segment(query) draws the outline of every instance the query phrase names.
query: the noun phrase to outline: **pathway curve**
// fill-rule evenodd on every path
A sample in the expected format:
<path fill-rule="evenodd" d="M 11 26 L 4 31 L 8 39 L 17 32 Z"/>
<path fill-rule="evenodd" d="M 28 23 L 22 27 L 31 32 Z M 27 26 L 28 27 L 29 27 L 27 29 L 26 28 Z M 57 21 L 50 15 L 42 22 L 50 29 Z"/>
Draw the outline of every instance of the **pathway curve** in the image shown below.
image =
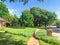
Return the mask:
<path fill-rule="evenodd" d="M 40 45 L 39 42 L 39 40 L 38 40 L 33 37 L 31 37 L 28 41 L 27 45 Z"/>
<path fill-rule="evenodd" d="M 38 39 L 34 38 L 36 35 L 36 33 L 40 30 L 38 29 L 33 33 L 34 37 L 33 36 L 31 37 L 30 38 L 27 43 L 27 45 L 40 45 L 40 43 Z"/>

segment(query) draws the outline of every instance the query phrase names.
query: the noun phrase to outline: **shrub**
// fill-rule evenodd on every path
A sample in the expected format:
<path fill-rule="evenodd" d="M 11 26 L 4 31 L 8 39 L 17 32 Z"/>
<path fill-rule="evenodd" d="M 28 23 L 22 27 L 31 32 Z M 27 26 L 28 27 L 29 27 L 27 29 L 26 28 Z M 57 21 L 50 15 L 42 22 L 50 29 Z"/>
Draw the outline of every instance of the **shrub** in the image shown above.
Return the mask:
<path fill-rule="evenodd" d="M 0 31 L 4 31 L 5 30 L 5 26 L 1 26 L 3 27 L 0 27 Z"/>

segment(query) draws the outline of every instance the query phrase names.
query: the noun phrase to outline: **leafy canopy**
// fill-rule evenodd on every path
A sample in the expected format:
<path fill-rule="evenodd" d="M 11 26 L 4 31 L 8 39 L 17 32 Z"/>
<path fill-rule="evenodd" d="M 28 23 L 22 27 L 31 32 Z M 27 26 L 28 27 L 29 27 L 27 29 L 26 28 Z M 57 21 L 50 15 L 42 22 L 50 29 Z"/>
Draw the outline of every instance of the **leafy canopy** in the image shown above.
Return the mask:
<path fill-rule="evenodd" d="M 23 2 L 24 6 L 27 2 L 28 3 L 29 0 L 8 0 L 10 2 Z M 42 2 L 46 1 L 44 0 L 38 0 L 36 1 Z M 7 1 L 7 0 L 1 0 L 2 2 Z"/>
<path fill-rule="evenodd" d="M 9 13 L 7 6 L 2 2 L 0 2 L 0 16 L 1 18 L 5 18 L 6 19 L 8 17 Z"/>
<path fill-rule="evenodd" d="M 34 17 L 34 25 L 37 26 L 42 24 L 43 25 L 47 26 L 49 24 L 53 23 L 56 18 L 56 16 L 55 12 L 51 12 L 40 8 L 38 7 L 32 7 L 30 10 L 31 13 Z"/>
<path fill-rule="evenodd" d="M 26 10 L 22 12 L 22 15 L 20 19 L 21 23 L 25 25 L 26 26 L 31 26 L 33 22 L 33 18 L 34 19 L 32 14 L 31 14 L 29 10 Z"/>

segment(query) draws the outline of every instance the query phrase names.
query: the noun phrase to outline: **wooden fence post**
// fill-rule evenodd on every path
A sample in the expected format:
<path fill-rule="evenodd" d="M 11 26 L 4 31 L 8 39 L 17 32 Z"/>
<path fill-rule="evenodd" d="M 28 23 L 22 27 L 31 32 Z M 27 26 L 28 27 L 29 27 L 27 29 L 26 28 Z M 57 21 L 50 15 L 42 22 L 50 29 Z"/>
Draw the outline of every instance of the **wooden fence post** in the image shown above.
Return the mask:
<path fill-rule="evenodd" d="M 47 36 L 52 36 L 52 29 L 48 29 L 47 32 Z"/>

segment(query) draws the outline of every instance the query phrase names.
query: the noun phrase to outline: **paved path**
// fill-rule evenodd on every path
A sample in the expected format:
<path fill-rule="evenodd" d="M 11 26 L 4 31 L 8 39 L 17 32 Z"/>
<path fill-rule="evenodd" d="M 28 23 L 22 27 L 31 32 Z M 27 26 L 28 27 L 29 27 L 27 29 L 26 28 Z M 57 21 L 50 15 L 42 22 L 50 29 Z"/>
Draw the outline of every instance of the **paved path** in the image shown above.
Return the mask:
<path fill-rule="evenodd" d="M 39 42 L 39 40 L 38 40 L 33 37 L 31 37 L 28 41 L 27 45 L 40 45 Z"/>
<path fill-rule="evenodd" d="M 55 36 L 59 41 L 60 39 L 60 33 L 57 33 L 53 32 L 52 35 Z"/>

